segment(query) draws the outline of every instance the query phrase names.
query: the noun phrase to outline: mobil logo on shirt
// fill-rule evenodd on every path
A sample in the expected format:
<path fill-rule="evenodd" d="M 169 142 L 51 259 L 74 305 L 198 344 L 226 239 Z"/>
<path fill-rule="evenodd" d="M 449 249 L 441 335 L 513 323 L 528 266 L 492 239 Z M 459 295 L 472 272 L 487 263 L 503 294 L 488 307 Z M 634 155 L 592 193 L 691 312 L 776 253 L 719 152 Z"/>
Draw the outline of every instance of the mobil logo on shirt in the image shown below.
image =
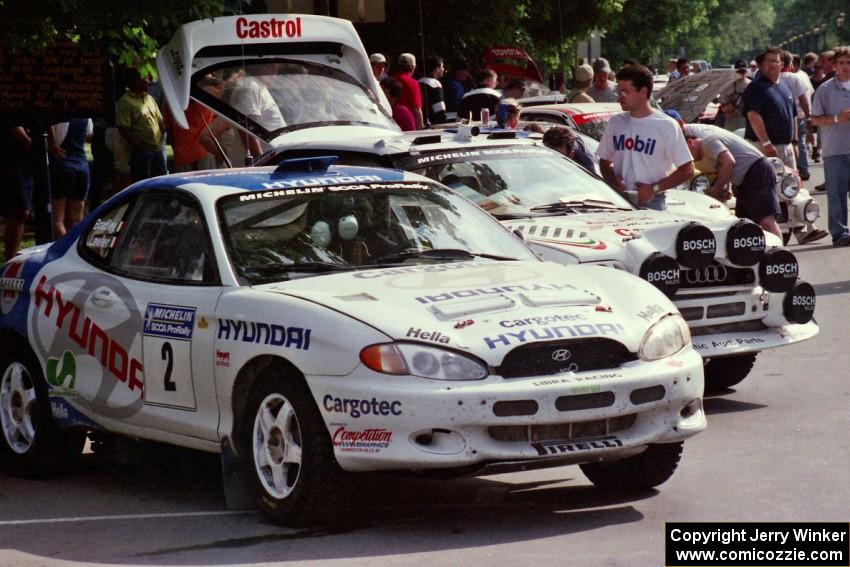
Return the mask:
<path fill-rule="evenodd" d="M 648 137 L 644 139 L 637 135 L 626 137 L 625 134 L 621 134 L 613 136 L 615 151 L 631 151 L 643 153 L 650 155 L 654 154 L 656 143 L 656 139 Z"/>

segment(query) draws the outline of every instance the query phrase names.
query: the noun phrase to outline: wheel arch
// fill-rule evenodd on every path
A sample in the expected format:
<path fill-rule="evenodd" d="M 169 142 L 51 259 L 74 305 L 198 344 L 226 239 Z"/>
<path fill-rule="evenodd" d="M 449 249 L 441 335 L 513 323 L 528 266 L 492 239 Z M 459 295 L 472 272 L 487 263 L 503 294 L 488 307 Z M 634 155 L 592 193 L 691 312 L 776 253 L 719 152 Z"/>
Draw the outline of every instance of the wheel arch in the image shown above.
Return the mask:
<path fill-rule="evenodd" d="M 231 423 L 229 429 L 229 436 L 232 446 L 239 454 L 242 449 L 238 443 L 240 431 L 238 429 L 240 421 L 238 417 L 243 411 L 252 387 L 259 381 L 271 378 L 284 378 L 294 380 L 300 380 L 309 389 L 303 372 L 290 361 L 284 357 L 268 354 L 264 354 L 255 357 L 250 360 L 239 370 L 232 386 L 230 403 L 231 407 Z"/>

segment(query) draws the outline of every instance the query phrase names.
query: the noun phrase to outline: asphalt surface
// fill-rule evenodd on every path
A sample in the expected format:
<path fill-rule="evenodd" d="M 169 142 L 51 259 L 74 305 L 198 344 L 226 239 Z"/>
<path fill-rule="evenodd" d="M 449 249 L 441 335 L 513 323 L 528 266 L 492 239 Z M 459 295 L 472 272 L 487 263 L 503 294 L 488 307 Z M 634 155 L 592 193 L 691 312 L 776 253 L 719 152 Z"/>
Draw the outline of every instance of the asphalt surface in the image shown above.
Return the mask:
<path fill-rule="evenodd" d="M 427 480 L 378 475 L 363 477 L 355 505 L 346 512 L 346 527 L 328 531 L 279 528 L 265 523 L 257 512 L 233 512 L 226 510 L 215 457 L 186 451 L 168 451 L 150 456 L 140 464 L 123 464 L 88 454 L 74 476 L 48 481 L 24 481 L 0 474 L 0 566 L 76 565 L 247 565 L 308 563 L 326 565 L 523 565 L 634 566 L 663 565 L 665 521 L 850 521 L 850 489 L 846 480 L 850 464 L 850 410 L 850 350 L 846 346 L 850 307 L 850 248 L 834 249 L 827 240 L 791 249 L 801 261 L 803 278 L 814 284 L 819 295 L 816 315 L 822 331 L 814 340 L 761 354 L 750 377 L 726 394 L 705 399 L 710 428 L 687 442 L 680 468 L 668 483 L 639 497 L 615 499 L 593 488 L 576 466 L 456 480 Z M 817 164 L 807 186 L 822 182 L 822 168 Z M 816 192 L 815 196 L 826 213 L 826 195 Z"/>

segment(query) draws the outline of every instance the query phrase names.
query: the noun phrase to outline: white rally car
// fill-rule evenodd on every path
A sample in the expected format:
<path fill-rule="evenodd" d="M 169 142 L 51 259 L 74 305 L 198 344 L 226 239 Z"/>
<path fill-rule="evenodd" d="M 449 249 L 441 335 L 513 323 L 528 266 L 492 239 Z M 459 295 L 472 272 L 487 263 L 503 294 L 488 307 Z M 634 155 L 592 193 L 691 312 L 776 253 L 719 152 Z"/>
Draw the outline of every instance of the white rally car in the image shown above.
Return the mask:
<path fill-rule="evenodd" d="M 798 263 L 773 235 L 765 235 L 757 225 L 734 218 L 720 202 L 687 190 L 668 194 L 668 213 L 638 210 L 597 178 L 586 174 L 573 163 L 529 139 L 517 139 L 516 132 L 496 131 L 473 135 L 473 130 L 402 133 L 378 120 L 383 108 L 372 102 L 373 77 L 364 62 L 366 54 L 315 41 L 305 35 L 311 27 L 303 23 L 304 37 L 282 40 L 241 39 L 232 21 L 224 18 L 187 25 L 159 54 L 158 66 L 170 105 L 178 119 L 193 98 L 232 122 L 234 128 L 246 129 L 270 148 L 258 162 L 271 165 L 282 159 L 333 154 L 341 163 L 399 168 L 423 174 L 456 189 L 521 233 L 545 258 L 566 264 L 588 263 L 613 267 L 642 276 L 671 297 L 690 325 L 694 345 L 706 362 L 706 386 L 720 391 L 741 381 L 750 372 L 759 351 L 809 339 L 819 332 L 813 318 L 815 295 L 812 286 L 798 279 Z M 228 76 L 242 68 L 266 82 L 288 126 L 270 129 L 241 110 L 235 96 L 213 97 L 199 85 L 208 72 Z M 338 96 L 325 100 L 324 90 L 300 90 L 300 82 L 330 75 L 341 84 L 360 86 L 352 100 L 362 102 L 361 119 L 353 120 Z M 301 101 L 311 111 L 298 114 L 292 110 Z M 169 53 L 181 53 L 178 67 Z M 606 106 L 593 115 L 614 111 Z M 289 16 L 262 16 L 280 20 Z M 269 71 L 269 62 L 279 64 Z"/>
<path fill-rule="evenodd" d="M 286 161 L 279 167 L 204 172 L 160 177 L 137 183 L 108 201 L 57 242 L 27 250 L 3 267 L 0 309 L 0 457 L 5 467 L 25 477 L 55 474 L 79 456 L 86 434 L 104 432 L 220 453 L 227 464 L 239 457 L 267 517 L 276 522 L 309 522 L 334 510 L 346 492 L 342 471 L 441 470 L 468 472 L 493 463 L 579 464 L 594 483 L 603 488 L 642 489 L 663 483 L 677 467 L 683 440 L 704 429 L 702 365 L 683 319 L 661 291 L 631 275 L 593 267 L 566 267 L 540 261 L 523 242 L 466 199 L 422 176 L 391 170 L 330 166 L 327 158 Z"/>

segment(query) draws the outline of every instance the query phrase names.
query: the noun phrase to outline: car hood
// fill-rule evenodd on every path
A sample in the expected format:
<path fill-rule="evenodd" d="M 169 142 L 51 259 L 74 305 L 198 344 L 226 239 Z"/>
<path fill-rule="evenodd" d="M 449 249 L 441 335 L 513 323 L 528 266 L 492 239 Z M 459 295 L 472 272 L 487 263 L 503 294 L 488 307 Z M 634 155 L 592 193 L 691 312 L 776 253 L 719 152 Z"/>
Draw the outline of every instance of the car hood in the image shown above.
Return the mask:
<path fill-rule="evenodd" d="M 675 310 L 672 304 L 652 286 L 628 274 L 592 266 L 563 266 L 542 262 L 460 262 L 446 264 L 414 265 L 339 274 L 257 286 L 261 290 L 295 297 L 322 305 L 367 323 L 396 340 L 415 341 L 469 351 L 492 364 L 498 364 L 508 351 L 523 344 L 574 338 L 600 337 L 621 341 L 632 353 L 637 351 L 644 332 L 657 318 Z M 628 298 L 621 292 L 629 288 Z M 653 314 L 647 318 L 647 307 Z"/>
<path fill-rule="evenodd" d="M 717 237 L 718 252 L 724 253 L 724 233 L 736 219 L 721 220 L 685 218 L 654 210 L 633 210 L 563 215 L 503 221 L 504 225 L 513 230 L 518 230 L 530 241 L 564 251 L 584 262 L 624 259 L 630 250 L 661 251 L 675 258 L 676 235 L 687 223 L 700 222 L 712 230 Z"/>

